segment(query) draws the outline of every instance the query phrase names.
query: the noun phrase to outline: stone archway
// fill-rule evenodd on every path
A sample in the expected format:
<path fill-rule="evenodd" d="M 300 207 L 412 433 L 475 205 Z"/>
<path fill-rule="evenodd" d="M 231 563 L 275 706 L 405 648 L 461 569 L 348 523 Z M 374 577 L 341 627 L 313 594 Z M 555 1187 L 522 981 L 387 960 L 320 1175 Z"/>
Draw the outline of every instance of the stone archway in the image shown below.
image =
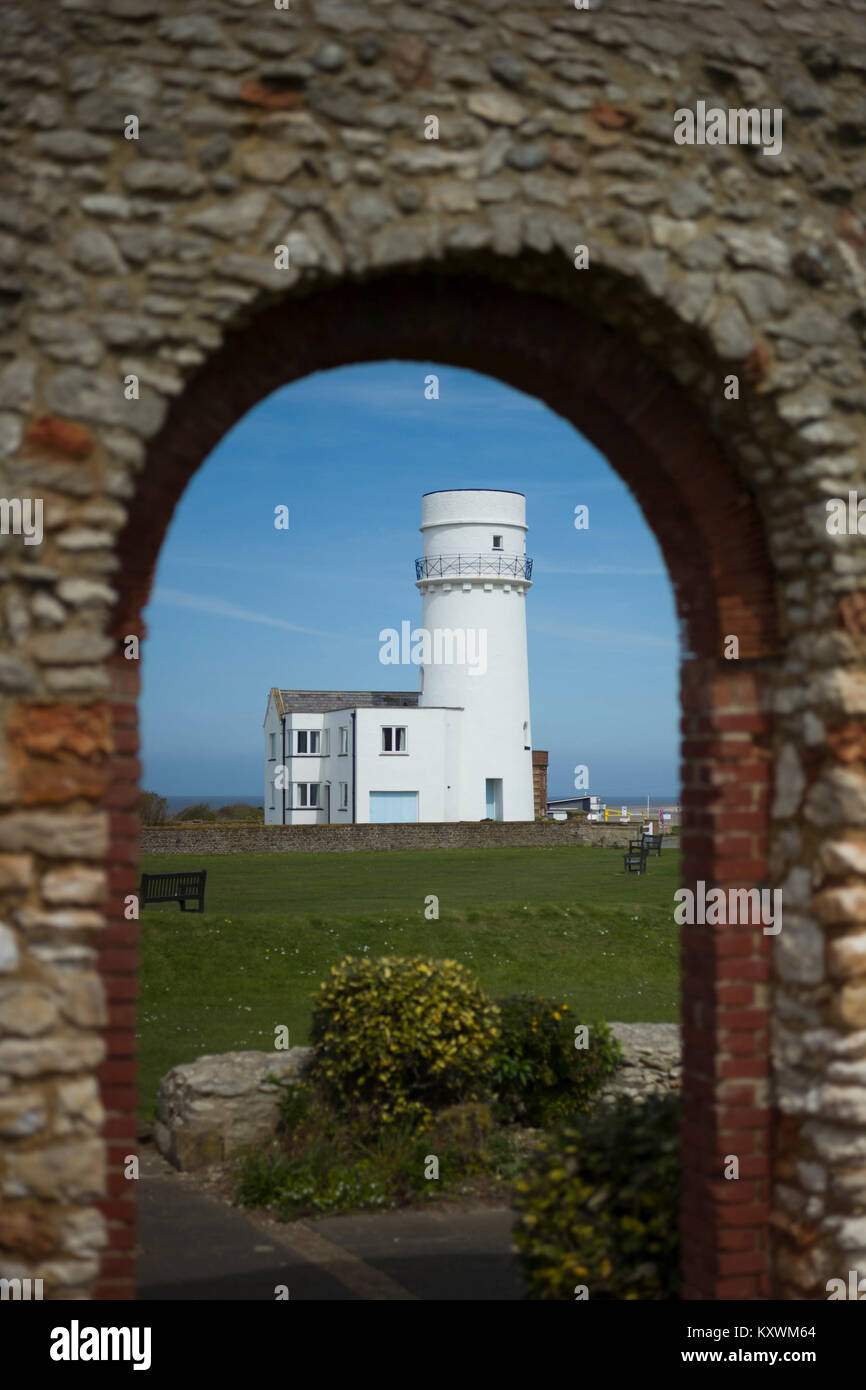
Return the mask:
<path fill-rule="evenodd" d="M 114 583 L 122 596 L 113 631 L 118 652 L 126 634 L 142 632 L 141 617 L 164 529 L 189 478 L 219 439 L 262 395 L 314 370 L 389 356 L 441 361 L 485 371 L 538 396 L 589 435 L 628 481 L 652 524 L 668 561 L 687 642 L 681 681 L 684 725 L 683 781 L 685 880 L 742 886 L 766 879 L 768 781 L 771 768 L 765 679 L 777 653 L 772 575 L 752 497 L 683 395 L 612 333 L 553 300 L 474 278 L 437 274 L 384 278 L 272 307 L 228 341 L 189 386 L 152 442 L 130 521 L 118 544 L 122 564 Z M 769 1163 L 767 942 L 750 930 L 747 953 L 726 971 L 723 940 L 684 940 L 685 1229 L 695 1231 L 688 1285 L 695 1296 L 756 1296 L 767 1289 Z M 706 1178 L 730 1151 L 743 1155 L 743 1224 L 738 1204 L 719 1203 L 711 1194 Z M 129 663 L 117 656 L 116 716 L 127 740 L 135 728 L 136 682 Z M 752 1257 L 748 1282 L 708 1263 L 729 1236 Z M 127 857 L 126 893 L 135 886 L 135 861 L 123 814 L 110 852 L 114 870 Z M 115 765 L 114 782 L 136 789 L 131 751 Z M 739 634 L 741 659 L 733 664 L 720 655 L 725 633 Z M 135 1055 L 132 1033 L 118 1042 L 118 1067 Z M 729 1059 L 747 1038 L 752 1044 L 743 1066 Z M 135 929 L 118 917 L 113 927 L 132 941 Z M 117 1180 L 115 1199 L 129 1198 L 129 1185 Z M 116 1143 L 112 1171 L 119 1172 L 122 1143 Z"/>
<path fill-rule="evenodd" d="M 846 205 L 862 177 L 855 56 L 843 15 L 827 17 L 823 43 L 810 40 L 811 5 L 672 6 L 669 18 L 480 6 L 356 5 L 311 0 L 311 14 L 257 11 L 244 0 L 224 0 L 196 16 L 174 0 L 69 0 L 57 14 L 20 4 L 5 39 L 18 143 L 0 216 L 0 255 L 22 267 L 0 285 L 7 363 L 0 376 L 0 454 L 7 496 L 44 496 L 46 537 L 38 553 L 7 536 L 3 610 L 7 651 L 0 665 L 5 751 L 0 822 L 2 1134 L 0 1252 L 45 1276 L 52 1294 L 131 1294 L 131 1192 L 117 1165 L 133 1138 L 135 927 L 122 918 L 122 896 L 135 885 L 136 669 L 119 655 L 118 637 L 135 630 L 161 536 L 185 482 L 218 437 L 264 392 L 312 369 L 376 357 L 435 358 L 484 370 L 536 395 L 590 436 L 631 484 L 667 558 L 687 639 L 682 682 L 686 881 L 782 885 L 787 905 L 771 983 L 768 939 L 751 928 L 684 937 L 685 1012 L 684 1261 L 689 1298 L 823 1297 L 824 1280 L 864 1261 L 862 1168 L 866 1130 L 862 943 L 864 638 L 862 544 L 826 533 L 824 500 L 862 484 L 863 408 L 861 227 Z M 718 93 L 783 109 L 790 122 L 781 163 L 744 149 L 679 147 L 672 139 L 672 110 Z M 737 1190 L 721 1179 L 724 1154 L 742 1158 Z M 102 1015 L 93 951 L 97 941 L 109 1013 Z M 739 662 L 724 661 L 721 638 L 739 637 Z M 439 116 L 439 143 L 424 140 L 427 113 Z M 274 244 L 289 246 L 289 270 L 274 269 Z M 139 117 L 138 140 L 123 138 L 128 114 Z M 589 269 L 575 268 L 575 245 L 589 248 Z M 770 1144 L 781 1135 L 772 1197 Z"/>

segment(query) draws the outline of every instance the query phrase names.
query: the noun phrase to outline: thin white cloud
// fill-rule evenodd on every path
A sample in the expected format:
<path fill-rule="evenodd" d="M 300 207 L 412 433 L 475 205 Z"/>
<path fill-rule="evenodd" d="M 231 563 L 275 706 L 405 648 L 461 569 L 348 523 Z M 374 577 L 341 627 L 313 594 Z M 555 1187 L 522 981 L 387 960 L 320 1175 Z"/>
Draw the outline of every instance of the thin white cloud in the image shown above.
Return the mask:
<path fill-rule="evenodd" d="M 258 575 L 266 571 L 286 575 L 286 563 L 279 563 L 263 564 L 259 561 L 246 563 L 192 558 L 188 556 L 172 556 L 164 561 L 167 568 L 177 566 L 189 567 L 196 569 L 204 568 L 234 571 Z"/>
<path fill-rule="evenodd" d="M 220 600 L 167 588 L 157 588 L 154 592 L 151 602 L 159 605 L 193 610 L 249 623 L 271 626 L 307 635 L 345 640 L 344 635 L 300 626 L 279 618 L 257 613 L 237 605 Z"/>
<path fill-rule="evenodd" d="M 529 624 L 530 630 L 545 636 L 588 643 L 610 648 L 628 649 L 638 647 L 675 651 L 679 650 L 677 641 L 643 632 L 637 633 L 606 628 L 598 629 L 589 627 L 564 625 L 543 622 Z"/>
<path fill-rule="evenodd" d="M 660 567 L 648 568 L 636 568 L 620 566 L 599 565 L 579 568 L 565 567 L 535 562 L 534 568 L 538 573 L 583 576 L 595 575 L 604 576 L 618 575 L 631 576 L 662 576 L 667 572 Z"/>

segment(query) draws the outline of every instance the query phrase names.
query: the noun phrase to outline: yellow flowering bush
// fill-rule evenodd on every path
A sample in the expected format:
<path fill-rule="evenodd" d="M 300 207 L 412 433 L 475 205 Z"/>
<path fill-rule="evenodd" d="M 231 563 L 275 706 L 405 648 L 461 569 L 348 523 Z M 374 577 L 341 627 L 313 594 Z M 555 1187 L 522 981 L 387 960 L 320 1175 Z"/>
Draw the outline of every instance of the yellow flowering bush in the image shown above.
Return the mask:
<path fill-rule="evenodd" d="M 314 1055 L 311 1075 L 335 1110 L 381 1125 L 400 1120 L 426 1122 L 435 1108 L 485 1098 L 490 1094 L 492 1060 L 499 1034 L 499 1011 L 469 972 L 456 961 L 416 957 L 348 958 L 332 969 L 315 996 L 311 1032 Z"/>
<path fill-rule="evenodd" d="M 496 1000 L 500 1010 L 500 1034 L 493 1065 L 497 1117 L 503 1121 L 543 1127 L 571 1114 L 589 1110 L 608 1079 L 622 1062 L 621 1045 L 603 1021 L 588 1026 L 587 1047 L 575 1047 L 575 1024 L 567 1004 L 526 993 Z"/>
<path fill-rule="evenodd" d="M 656 1300 L 677 1298 L 679 1287 L 680 1096 L 666 1093 L 639 1102 L 627 1099 L 564 1122 L 541 1141 L 516 1185 L 514 1204 L 517 1215 L 512 1237 L 530 1299 L 574 1300 L 585 1289 L 589 1300 Z"/>

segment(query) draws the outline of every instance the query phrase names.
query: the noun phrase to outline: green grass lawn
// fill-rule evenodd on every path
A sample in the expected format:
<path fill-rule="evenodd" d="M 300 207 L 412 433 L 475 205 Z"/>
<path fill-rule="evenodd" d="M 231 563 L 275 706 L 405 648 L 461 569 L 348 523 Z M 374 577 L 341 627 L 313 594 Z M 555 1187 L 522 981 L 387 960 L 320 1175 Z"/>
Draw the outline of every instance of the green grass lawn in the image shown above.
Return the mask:
<path fill-rule="evenodd" d="M 673 920 L 673 893 L 679 885 L 680 851 L 669 850 L 649 860 L 646 876 L 624 874 L 621 851 L 582 847 L 298 854 L 142 856 L 142 870 L 208 869 L 205 914 L 183 913 L 173 905 L 148 906 L 142 913 L 142 963 L 139 1014 L 141 1114 L 153 1116 L 159 1078 L 174 1065 L 208 1053 L 273 1047 L 275 1025 L 287 1025 L 292 1046 L 307 1042 L 313 992 L 328 969 L 346 955 L 419 954 L 456 959 L 471 969 L 492 997 L 527 990 L 569 1003 L 575 1021 L 677 1021 L 679 1014 L 678 930 Z M 425 897 L 439 896 L 439 921 L 424 918 Z"/>

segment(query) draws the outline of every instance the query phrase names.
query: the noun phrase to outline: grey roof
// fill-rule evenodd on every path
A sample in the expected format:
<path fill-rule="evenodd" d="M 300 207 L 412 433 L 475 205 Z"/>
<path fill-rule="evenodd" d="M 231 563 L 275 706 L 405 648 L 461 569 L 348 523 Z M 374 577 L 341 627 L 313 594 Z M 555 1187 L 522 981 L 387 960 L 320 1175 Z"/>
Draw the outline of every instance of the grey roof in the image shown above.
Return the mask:
<path fill-rule="evenodd" d="M 419 692 L 395 691 L 302 691 L 281 689 L 275 692 L 279 697 L 282 706 L 281 713 L 301 712 L 306 713 L 332 712 L 345 709 L 373 707 L 378 708 L 413 708 L 418 706 Z"/>

